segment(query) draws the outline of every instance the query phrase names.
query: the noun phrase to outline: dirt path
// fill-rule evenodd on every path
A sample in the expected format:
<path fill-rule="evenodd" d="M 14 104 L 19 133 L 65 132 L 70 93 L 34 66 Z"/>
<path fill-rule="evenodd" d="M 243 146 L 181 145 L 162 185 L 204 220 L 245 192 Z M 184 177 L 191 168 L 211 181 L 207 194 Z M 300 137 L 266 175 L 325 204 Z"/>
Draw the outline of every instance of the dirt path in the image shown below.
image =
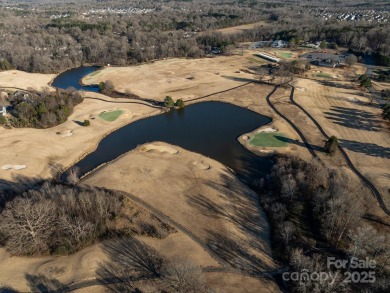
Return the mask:
<path fill-rule="evenodd" d="M 311 146 L 306 138 L 297 126 L 288 118 L 279 111 L 278 110 L 272 102 L 270 98 L 276 91 L 279 87 L 280 86 L 275 86 L 272 92 L 267 95 L 266 99 L 269 106 L 292 127 L 298 134 L 304 143 L 310 153 L 314 158 L 318 158 L 318 156 L 315 152 L 312 146 Z M 293 91 L 291 93 L 293 96 Z"/>

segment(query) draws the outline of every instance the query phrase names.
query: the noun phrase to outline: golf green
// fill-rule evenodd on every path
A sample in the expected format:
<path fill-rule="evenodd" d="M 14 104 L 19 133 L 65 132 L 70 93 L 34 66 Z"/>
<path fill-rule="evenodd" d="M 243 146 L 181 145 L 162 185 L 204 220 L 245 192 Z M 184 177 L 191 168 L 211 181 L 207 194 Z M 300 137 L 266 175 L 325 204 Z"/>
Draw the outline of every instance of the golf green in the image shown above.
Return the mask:
<path fill-rule="evenodd" d="M 282 134 L 277 132 L 261 132 L 263 133 L 258 133 L 250 140 L 250 144 L 255 146 L 262 147 L 283 147 L 287 145 L 287 140 L 288 138 Z"/>
<path fill-rule="evenodd" d="M 279 57 L 280 57 L 288 59 L 292 58 L 292 53 L 286 52 L 278 52 L 275 54 Z"/>
<path fill-rule="evenodd" d="M 111 122 L 116 120 L 123 112 L 122 110 L 114 110 L 116 111 L 103 112 L 99 114 L 99 117 L 104 120 Z"/>

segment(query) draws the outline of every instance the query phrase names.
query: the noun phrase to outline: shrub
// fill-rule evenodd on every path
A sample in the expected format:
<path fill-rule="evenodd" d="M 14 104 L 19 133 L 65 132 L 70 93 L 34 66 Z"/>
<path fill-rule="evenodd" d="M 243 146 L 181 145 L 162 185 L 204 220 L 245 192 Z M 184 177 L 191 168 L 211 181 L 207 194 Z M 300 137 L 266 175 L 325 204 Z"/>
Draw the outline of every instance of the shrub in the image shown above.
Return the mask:
<path fill-rule="evenodd" d="M 171 96 L 166 96 L 166 98 L 164 100 L 164 106 L 168 108 L 170 108 L 174 107 L 175 104 Z"/>
<path fill-rule="evenodd" d="M 325 144 L 324 148 L 326 153 L 332 155 L 336 152 L 338 145 L 338 141 L 337 137 L 333 136 L 331 136 L 327 142 Z"/>
<path fill-rule="evenodd" d="M 185 102 L 181 99 L 179 99 L 177 100 L 175 105 L 180 108 L 184 108 L 185 106 Z"/>
<path fill-rule="evenodd" d="M 3 58 L 0 58 L 0 70 L 9 70 L 15 68 L 11 65 L 13 64 L 10 64 L 8 60 Z"/>
<path fill-rule="evenodd" d="M 346 63 L 350 66 L 351 66 L 357 63 L 357 57 L 353 54 L 351 54 L 347 56 L 345 60 Z"/>
<path fill-rule="evenodd" d="M 99 85 L 99 92 L 100 92 L 106 95 L 111 95 L 113 93 L 114 89 L 114 85 L 112 81 L 108 80 L 105 82 L 100 82 Z"/>
<path fill-rule="evenodd" d="M 85 119 L 82 124 L 82 126 L 86 127 L 89 126 L 90 126 L 90 121 L 86 119 Z"/>
<path fill-rule="evenodd" d="M 358 80 L 360 81 L 360 86 L 365 87 L 367 88 L 372 86 L 372 83 L 370 78 L 365 74 L 364 74 L 360 76 Z"/>
<path fill-rule="evenodd" d="M 5 125 L 7 121 L 5 117 L 1 114 L 0 115 L 0 125 Z"/>

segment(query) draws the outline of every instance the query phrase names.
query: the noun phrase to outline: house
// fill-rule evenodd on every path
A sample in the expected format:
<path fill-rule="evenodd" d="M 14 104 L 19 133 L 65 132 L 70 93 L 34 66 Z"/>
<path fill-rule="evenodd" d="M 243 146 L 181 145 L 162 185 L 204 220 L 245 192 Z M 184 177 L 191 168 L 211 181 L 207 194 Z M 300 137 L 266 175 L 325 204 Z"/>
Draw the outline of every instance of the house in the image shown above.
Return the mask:
<path fill-rule="evenodd" d="M 285 41 L 279 40 L 274 41 L 271 45 L 271 47 L 276 48 L 284 48 L 288 46 L 288 43 Z"/>
<path fill-rule="evenodd" d="M 4 116 L 6 116 L 7 113 L 6 108 L 5 106 L 0 106 L 0 114 Z"/>
<path fill-rule="evenodd" d="M 315 64 L 319 66 L 335 68 L 335 66 L 336 68 L 339 64 L 338 60 L 337 62 L 331 59 L 322 59 L 315 62 Z"/>

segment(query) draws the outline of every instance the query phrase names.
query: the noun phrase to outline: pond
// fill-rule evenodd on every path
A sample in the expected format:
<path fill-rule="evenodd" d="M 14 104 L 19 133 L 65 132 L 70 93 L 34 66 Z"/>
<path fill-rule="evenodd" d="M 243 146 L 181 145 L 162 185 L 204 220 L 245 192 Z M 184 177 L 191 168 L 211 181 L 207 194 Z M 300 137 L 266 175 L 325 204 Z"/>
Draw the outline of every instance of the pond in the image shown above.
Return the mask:
<path fill-rule="evenodd" d="M 59 75 L 53 80 L 52 85 L 54 87 L 62 89 L 67 89 L 71 87 L 75 88 L 77 90 L 89 91 L 98 93 L 99 89 L 97 85 L 85 86 L 80 83 L 81 79 L 85 76 L 94 72 L 101 68 L 97 66 L 83 66 L 68 70 Z"/>
<path fill-rule="evenodd" d="M 230 104 L 219 102 L 201 102 L 178 110 L 174 110 L 158 115 L 136 121 L 111 133 L 100 142 L 97 149 L 75 165 L 80 169 L 80 174 L 85 174 L 104 163 L 110 161 L 142 144 L 155 141 L 161 141 L 179 146 L 190 151 L 198 153 L 216 160 L 231 168 L 243 180 L 247 182 L 250 178 L 263 176 L 269 173 L 273 163 L 272 159 L 258 156 L 244 148 L 237 140 L 239 136 L 271 122 L 271 119 L 247 109 Z M 85 90 L 91 90 L 91 87 L 83 87 L 78 83 L 82 77 L 99 69 L 98 67 L 82 67 L 70 70 L 58 76 L 53 82 L 53 86 L 66 89 L 71 86 Z"/>

